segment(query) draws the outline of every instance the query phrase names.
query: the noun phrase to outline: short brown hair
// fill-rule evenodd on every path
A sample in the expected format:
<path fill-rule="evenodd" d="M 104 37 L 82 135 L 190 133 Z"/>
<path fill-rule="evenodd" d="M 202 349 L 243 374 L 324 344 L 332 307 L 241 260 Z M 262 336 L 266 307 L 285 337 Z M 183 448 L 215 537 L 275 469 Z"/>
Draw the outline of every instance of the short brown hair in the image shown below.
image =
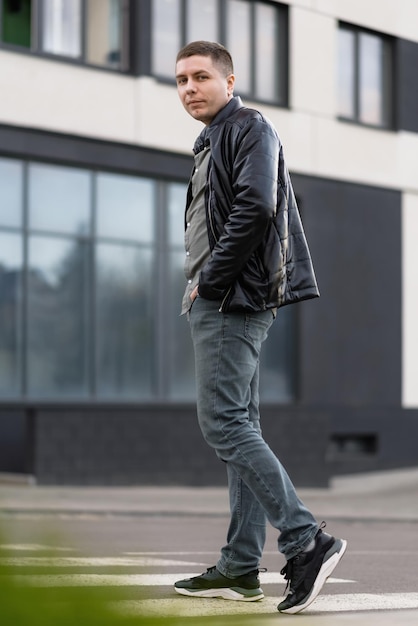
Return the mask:
<path fill-rule="evenodd" d="M 202 41 L 194 41 L 183 47 L 178 53 L 176 59 L 176 63 L 182 59 L 197 55 L 200 56 L 209 56 L 217 67 L 223 72 L 225 76 L 228 76 L 234 72 L 232 57 L 228 50 L 222 45 L 216 42 Z"/>

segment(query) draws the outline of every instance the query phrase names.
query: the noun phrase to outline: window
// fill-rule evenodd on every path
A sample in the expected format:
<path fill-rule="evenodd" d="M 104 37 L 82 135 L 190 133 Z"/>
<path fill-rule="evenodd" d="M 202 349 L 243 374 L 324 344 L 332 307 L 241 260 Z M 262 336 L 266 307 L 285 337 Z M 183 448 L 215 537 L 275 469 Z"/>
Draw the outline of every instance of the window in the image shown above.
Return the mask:
<path fill-rule="evenodd" d="M 287 7 L 274 2 L 261 2 L 249 0 L 212 0 L 205 2 L 198 0 L 154 0 L 152 4 L 152 72 L 157 76 L 172 79 L 174 71 L 174 60 L 179 49 L 188 42 L 201 39 L 224 42 L 233 57 L 236 77 L 236 93 L 259 100 L 283 105 L 287 105 L 287 61 L 288 57 L 287 28 Z"/>
<path fill-rule="evenodd" d="M 14 47 L 27 48 L 32 52 L 59 56 L 85 63 L 120 70 L 128 70 L 128 33 L 129 21 L 128 16 L 129 0 L 0 0 L 0 42 Z"/>
<path fill-rule="evenodd" d="M 26 48 L 30 48 L 31 46 L 32 0 L 3 0 L 1 8 L 1 39 L 4 43 L 17 45 Z"/>
<path fill-rule="evenodd" d="M 95 357 L 97 394 L 101 397 L 114 397 L 150 399 L 153 395 L 155 379 L 154 346 L 154 307 L 155 229 L 154 218 L 156 202 L 155 195 L 155 183 L 151 180 L 113 174 L 98 174 L 96 184 L 96 227 L 97 239 L 95 265 L 96 273 L 95 309 L 96 313 Z"/>
<path fill-rule="evenodd" d="M 338 36 L 338 114 L 342 118 L 373 126 L 388 127 L 392 126 L 391 86 L 392 82 L 392 48 L 390 39 L 371 32 L 344 25 L 340 25 Z"/>
<path fill-rule="evenodd" d="M 43 51 L 55 54 L 72 57 L 81 57 L 81 0 L 43 0 Z"/>
<path fill-rule="evenodd" d="M 0 158 L 0 398 L 85 399 L 115 401 L 193 401 L 195 396 L 193 349 L 186 317 L 179 314 L 184 287 L 184 206 L 187 187 L 185 183 L 5 158 Z M 289 401 L 294 397 L 294 328 L 291 315 L 285 307 L 271 330 L 274 339 L 266 345 L 261 364 L 261 396 L 268 402 Z"/>

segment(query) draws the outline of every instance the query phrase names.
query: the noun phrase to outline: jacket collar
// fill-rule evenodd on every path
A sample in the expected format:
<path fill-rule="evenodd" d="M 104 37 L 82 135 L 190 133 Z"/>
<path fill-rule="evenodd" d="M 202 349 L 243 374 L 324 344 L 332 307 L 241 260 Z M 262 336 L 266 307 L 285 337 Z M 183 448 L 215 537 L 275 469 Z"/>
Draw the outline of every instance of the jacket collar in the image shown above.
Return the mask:
<path fill-rule="evenodd" d="M 205 127 L 197 138 L 194 145 L 193 152 L 197 154 L 207 145 L 209 144 L 209 140 L 212 133 L 219 124 L 221 124 L 239 109 L 244 106 L 239 96 L 234 96 L 218 113 L 212 121 L 209 126 L 205 126 Z"/>
<path fill-rule="evenodd" d="M 208 127 L 209 132 L 219 124 L 224 122 L 227 118 L 237 111 L 238 109 L 243 108 L 243 104 L 241 98 L 238 96 L 234 96 L 226 105 L 223 109 L 221 109 L 212 121 Z"/>

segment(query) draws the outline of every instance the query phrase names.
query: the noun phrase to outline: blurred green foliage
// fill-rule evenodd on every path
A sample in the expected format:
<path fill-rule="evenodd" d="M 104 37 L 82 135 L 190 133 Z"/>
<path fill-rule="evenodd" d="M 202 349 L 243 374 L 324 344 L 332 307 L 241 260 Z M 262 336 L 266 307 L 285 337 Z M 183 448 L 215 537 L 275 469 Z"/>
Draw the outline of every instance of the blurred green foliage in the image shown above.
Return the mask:
<path fill-rule="evenodd" d="M 183 626 L 240 626 L 254 624 L 254 618 L 245 615 L 239 616 L 230 615 L 207 617 L 163 616 L 157 617 L 124 611 L 122 601 L 127 599 L 123 589 L 114 587 L 83 587 L 35 586 L 31 580 L 31 574 L 36 573 L 30 568 L 25 568 L 25 573 L 10 560 L 11 552 L 3 549 L 0 535 L 0 626 Z M 55 569 L 42 568 L 42 575 L 58 576 L 59 572 Z M 52 550 L 41 555 L 51 557 L 58 555 Z M 266 616 L 257 616 L 256 624 L 260 624 Z M 141 589 L 138 587 L 138 601 L 141 601 Z"/>

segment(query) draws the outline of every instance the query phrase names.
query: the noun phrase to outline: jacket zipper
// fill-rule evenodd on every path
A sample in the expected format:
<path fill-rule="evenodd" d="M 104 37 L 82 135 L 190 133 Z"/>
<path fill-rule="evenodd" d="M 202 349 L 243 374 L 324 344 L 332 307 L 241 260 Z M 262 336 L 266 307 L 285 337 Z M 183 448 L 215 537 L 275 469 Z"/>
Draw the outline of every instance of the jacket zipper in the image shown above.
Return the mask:
<path fill-rule="evenodd" d="M 212 205 L 211 201 L 212 195 L 212 188 L 209 182 L 208 214 L 210 227 L 214 242 L 216 245 L 217 239 L 213 223 L 211 207 Z M 223 312 L 223 308 L 225 304 L 227 299 L 230 294 L 232 287 L 230 287 L 222 300 L 221 305 L 218 312 Z M 210 170 L 208 173 L 208 181 L 210 181 Z"/>
<path fill-rule="evenodd" d="M 219 312 L 223 312 L 223 308 L 226 302 L 226 301 L 230 294 L 232 287 L 230 287 L 224 297 L 221 303 L 221 305 L 219 309 Z"/>
<path fill-rule="evenodd" d="M 208 206 L 208 214 L 210 227 L 214 242 L 216 243 L 217 239 L 213 223 L 212 213 L 211 209 L 212 203 L 211 204 L 212 192 L 212 188 L 209 182 L 209 196 L 208 201 L 209 199 Z M 208 180 L 210 180 L 210 174 L 209 172 Z"/>

